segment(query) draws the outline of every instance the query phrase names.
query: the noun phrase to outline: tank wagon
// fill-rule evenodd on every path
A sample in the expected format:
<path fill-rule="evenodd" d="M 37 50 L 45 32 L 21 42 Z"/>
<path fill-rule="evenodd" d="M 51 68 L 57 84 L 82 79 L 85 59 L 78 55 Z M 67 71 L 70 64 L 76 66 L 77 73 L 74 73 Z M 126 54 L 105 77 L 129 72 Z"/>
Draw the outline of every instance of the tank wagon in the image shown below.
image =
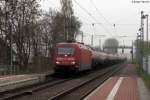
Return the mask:
<path fill-rule="evenodd" d="M 55 64 L 54 70 L 57 71 L 67 70 L 68 71 L 80 71 L 89 70 L 93 68 L 93 66 L 105 64 L 109 63 L 113 64 L 114 63 L 119 62 L 124 60 L 124 57 L 120 57 L 117 55 L 108 54 L 103 52 L 95 51 L 92 47 L 85 45 L 81 43 L 72 42 L 74 43 L 72 43 L 64 42 L 62 43 L 57 43 L 54 51 L 54 66 Z M 102 67 L 100 66 L 99 66 L 97 67 Z"/>

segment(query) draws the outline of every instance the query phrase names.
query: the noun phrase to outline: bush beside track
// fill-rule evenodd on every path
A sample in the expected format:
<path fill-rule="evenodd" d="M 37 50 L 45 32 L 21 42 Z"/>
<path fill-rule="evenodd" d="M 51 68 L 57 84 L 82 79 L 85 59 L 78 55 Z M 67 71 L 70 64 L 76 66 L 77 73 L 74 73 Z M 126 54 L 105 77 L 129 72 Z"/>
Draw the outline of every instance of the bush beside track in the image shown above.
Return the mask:
<path fill-rule="evenodd" d="M 138 75 L 142 77 L 146 85 L 147 85 L 150 91 L 150 75 L 146 72 L 140 67 L 138 65 L 137 69 L 137 73 L 140 74 Z"/>

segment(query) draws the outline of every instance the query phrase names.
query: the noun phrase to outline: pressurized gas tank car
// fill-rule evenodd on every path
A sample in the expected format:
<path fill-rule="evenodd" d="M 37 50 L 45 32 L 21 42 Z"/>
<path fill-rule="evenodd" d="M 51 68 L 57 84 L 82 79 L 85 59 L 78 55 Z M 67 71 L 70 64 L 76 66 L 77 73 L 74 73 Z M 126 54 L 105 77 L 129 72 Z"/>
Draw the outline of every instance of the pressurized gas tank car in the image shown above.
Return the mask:
<path fill-rule="evenodd" d="M 54 59 L 54 63 L 55 65 L 54 70 L 57 71 L 67 70 L 80 71 L 88 70 L 92 68 L 92 53 L 91 48 L 88 47 L 80 43 L 70 43 L 64 42 L 66 43 L 58 43 L 55 48 Z"/>

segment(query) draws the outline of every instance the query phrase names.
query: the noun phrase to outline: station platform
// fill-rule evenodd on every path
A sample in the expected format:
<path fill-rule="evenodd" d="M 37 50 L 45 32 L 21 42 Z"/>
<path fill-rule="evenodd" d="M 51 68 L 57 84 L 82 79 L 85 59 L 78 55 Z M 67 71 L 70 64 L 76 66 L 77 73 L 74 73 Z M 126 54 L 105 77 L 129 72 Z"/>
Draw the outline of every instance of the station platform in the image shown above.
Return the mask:
<path fill-rule="evenodd" d="M 133 65 L 129 64 L 118 73 L 112 77 L 110 78 L 101 85 L 85 98 L 83 99 L 86 100 L 150 100 L 150 92 L 146 87 L 142 79 L 137 75 L 136 71 L 136 67 Z"/>
<path fill-rule="evenodd" d="M 52 70 L 42 73 L 38 74 L 31 74 L 17 75 L 4 75 L 0 76 L 0 93 L 11 90 L 18 88 L 20 88 L 26 86 L 32 85 L 45 81 L 46 77 L 54 73 L 54 71 Z"/>
<path fill-rule="evenodd" d="M 0 76 L 0 92 L 3 92 L 18 88 L 26 86 L 35 84 L 41 82 L 43 82 L 45 79 L 45 75 L 43 74 L 35 74 L 31 75 L 25 74 L 27 75 L 13 75 L 9 76 L 11 75 L 4 76 Z"/>

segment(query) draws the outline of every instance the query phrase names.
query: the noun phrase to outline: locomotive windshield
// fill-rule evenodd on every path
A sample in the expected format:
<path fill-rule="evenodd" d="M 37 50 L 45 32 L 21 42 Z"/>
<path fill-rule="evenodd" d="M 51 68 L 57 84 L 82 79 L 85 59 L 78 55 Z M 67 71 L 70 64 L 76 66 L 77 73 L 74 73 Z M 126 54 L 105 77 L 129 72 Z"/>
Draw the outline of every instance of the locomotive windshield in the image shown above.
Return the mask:
<path fill-rule="evenodd" d="M 74 54 L 75 50 L 74 48 L 58 48 L 58 54 Z"/>

